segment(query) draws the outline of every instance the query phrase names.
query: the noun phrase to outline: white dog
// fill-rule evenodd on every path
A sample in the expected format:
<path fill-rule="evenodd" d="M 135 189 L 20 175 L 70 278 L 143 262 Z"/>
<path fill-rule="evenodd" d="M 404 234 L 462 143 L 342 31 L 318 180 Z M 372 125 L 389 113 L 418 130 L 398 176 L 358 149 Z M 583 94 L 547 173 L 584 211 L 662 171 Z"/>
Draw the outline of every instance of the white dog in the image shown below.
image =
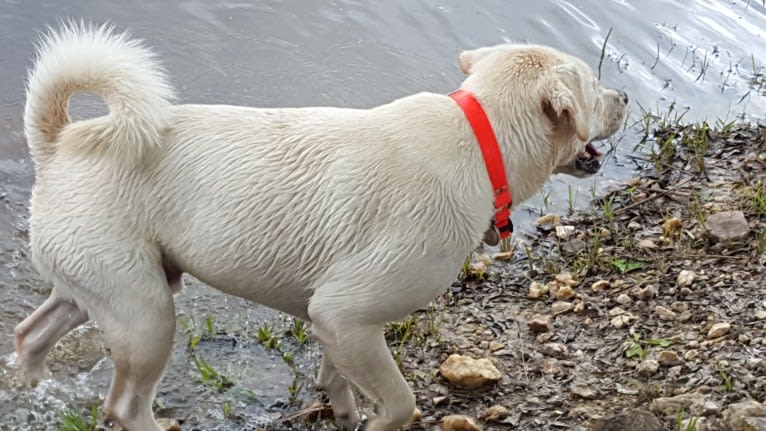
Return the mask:
<path fill-rule="evenodd" d="M 478 244 L 494 213 L 493 192 L 475 134 L 457 103 L 445 94 L 419 93 L 370 109 L 309 108 L 267 109 L 218 105 L 172 105 L 173 91 L 153 54 L 139 43 L 103 27 L 68 25 L 45 36 L 29 78 L 24 120 L 26 137 L 36 169 L 30 220 L 32 258 L 42 277 L 54 285 L 50 298 L 15 329 L 16 348 L 24 371 L 35 380 L 46 375 L 45 355 L 61 336 L 91 318 L 101 327 L 114 364 L 114 376 L 104 407 L 105 428 L 121 426 L 132 431 L 159 431 L 151 408 L 155 391 L 170 355 L 175 328 L 173 294 L 182 288 L 181 275 L 187 273 L 220 290 L 307 320 L 325 351 L 317 384 L 328 392 L 338 425 L 352 429 L 359 421 L 352 386 L 377 403 L 379 415 L 369 420 L 366 431 L 394 430 L 410 419 L 416 399 L 385 346 L 383 326 L 427 304 L 450 285 L 467 253 Z M 591 141 L 613 135 L 623 123 L 628 99 L 624 92 L 600 87 L 591 70 L 580 60 L 545 46 L 502 45 L 463 52 L 458 63 L 467 77 L 460 87 L 478 98 L 497 137 L 515 204 L 537 192 L 552 173 L 583 166 L 590 173 L 599 166 Z M 78 90 L 100 94 L 111 109 L 106 116 L 71 123 L 68 114 L 69 97 Z"/>

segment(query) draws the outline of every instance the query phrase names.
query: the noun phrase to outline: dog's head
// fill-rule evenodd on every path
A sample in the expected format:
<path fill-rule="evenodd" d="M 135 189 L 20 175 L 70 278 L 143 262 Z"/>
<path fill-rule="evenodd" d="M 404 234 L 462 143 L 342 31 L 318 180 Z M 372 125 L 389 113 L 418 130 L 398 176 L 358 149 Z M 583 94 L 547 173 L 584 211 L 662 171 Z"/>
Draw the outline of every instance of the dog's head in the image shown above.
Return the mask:
<path fill-rule="evenodd" d="M 577 58 L 549 47 L 534 45 L 506 44 L 463 52 L 459 58 L 460 67 L 467 76 L 464 86 L 490 100 L 501 122 L 506 117 L 510 121 L 523 121 L 529 124 L 506 125 L 507 129 L 518 130 L 527 129 L 544 130 L 545 137 L 528 150 L 546 157 L 540 157 L 547 174 L 562 173 L 583 177 L 596 173 L 600 167 L 601 154 L 592 143 L 598 140 L 605 139 L 617 132 L 624 121 L 627 109 L 628 97 L 624 91 L 602 87 L 591 68 Z M 536 140 L 537 136 L 524 136 L 524 140 Z"/>

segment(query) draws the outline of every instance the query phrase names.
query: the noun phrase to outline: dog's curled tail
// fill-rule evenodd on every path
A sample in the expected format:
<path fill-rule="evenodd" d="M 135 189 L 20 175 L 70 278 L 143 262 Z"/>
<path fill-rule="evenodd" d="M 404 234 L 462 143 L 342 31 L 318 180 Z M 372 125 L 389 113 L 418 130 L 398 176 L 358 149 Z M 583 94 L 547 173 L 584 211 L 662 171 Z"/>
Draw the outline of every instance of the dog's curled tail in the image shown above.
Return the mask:
<path fill-rule="evenodd" d="M 43 165 L 54 156 L 60 144 L 77 153 L 100 153 L 118 159 L 119 163 L 134 165 L 161 145 L 161 134 L 166 125 L 171 101 L 174 97 L 174 91 L 167 81 L 166 73 L 156 60 L 155 55 L 138 41 L 129 39 L 128 34 L 116 32 L 108 25 L 96 26 L 84 23 L 68 22 L 57 30 L 51 29 L 42 38 L 37 50 L 37 59 L 28 77 L 26 105 L 24 115 L 24 129 L 31 155 L 37 165 Z M 71 123 L 68 112 L 69 98 L 78 91 L 95 93 L 104 99 L 109 109 L 108 115 Z"/>

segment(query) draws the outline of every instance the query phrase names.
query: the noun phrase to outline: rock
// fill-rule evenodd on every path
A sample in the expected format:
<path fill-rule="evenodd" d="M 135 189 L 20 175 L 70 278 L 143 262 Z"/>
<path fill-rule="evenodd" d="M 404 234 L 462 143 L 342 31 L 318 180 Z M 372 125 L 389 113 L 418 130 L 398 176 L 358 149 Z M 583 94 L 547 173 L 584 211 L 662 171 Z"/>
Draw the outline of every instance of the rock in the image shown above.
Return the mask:
<path fill-rule="evenodd" d="M 505 348 L 505 345 L 502 343 L 494 341 L 491 341 L 489 344 L 489 349 L 491 352 L 495 352 Z"/>
<path fill-rule="evenodd" d="M 705 223 L 705 227 L 711 239 L 715 241 L 735 241 L 743 239 L 749 234 L 750 230 L 748 223 L 742 211 L 725 211 L 709 215 Z"/>
<path fill-rule="evenodd" d="M 594 282 L 591 286 L 591 290 L 596 292 L 600 292 L 605 290 L 609 288 L 610 284 L 607 280 L 601 280 Z"/>
<path fill-rule="evenodd" d="M 649 239 L 642 239 L 637 243 L 637 247 L 642 250 L 652 250 L 657 248 L 656 244 L 653 240 Z"/>
<path fill-rule="evenodd" d="M 629 221 L 628 228 L 631 230 L 637 231 L 642 229 L 642 225 L 639 223 L 635 221 L 631 221 L 630 223 Z"/>
<path fill-rule="evenodd" d="M 677 319 L 677 315 L 674 311 L 659 305 L 655 307 L 655 312 L 661 320 L 671 321 Z"/>
<path fill-rule="evenodd" d="M 543 373 L 550 375 L 555 375 L 563 373 L 563 368 L 561 365 L 559 360 L 554 358 L 547 358 L 543 361 L 543 365 L 542 369 Z"/>
<path fill-rule="evenodd" d="M 556 237 L 561 240 L 566 240 L 570 238 L 575 232 L 575 227 L 573 226 L 568 226 L 566 225 L 562 226 L 560 225 L 555 227 Z"/>
<path fill-rule="evenodd" d="M 576 294 L 572 288 L 573 287 L 571 287 L 567 285 L 562 285 L 556 292 L 555 297 L 558 299 L 563 300 L 567 300 L 573 298 Z"/>
<path fill-rule="evenodd" d="M 622 431 L 626 430 L 637 431 L 664 431 L 665 427 L 662 424 L 652 413 L 642 410 L 634 409 L 597 420 L 591 428 L 592 431 Z"/>
<path fill-rule="evenodd" d="M 766 362 L 763 358 L 759 358 L 753 357 L 752 358 L 748 358 L 746 361 L 746 366 L 748 369 L 757 370 L 761 370 L 766 371 Z"/>
<path fill-rule="evenodd" d="M 594 399 L 598 396 L 598 392 L 594 388 L 592 385 L 579 385 L 579 384 L 572 387 L 571 392 L 575 395 L 581 398 L 586 399 Z"/>
<path fill-rule="evenodd" d="M 659 365 L 658 361 L 651 359 L 646 359 L 638 364 L 637 369 L 638 373 L 645 377 L 649 377 L 655 374 L 659 369 Z"/>
<path fill-rule="evenodd" d="M 555 316 L 556 315 L 566 313 L 572 310 L 574 306 L 571 302 L 565 301 L 555 301 L 551 306 L 551 310 Z"/>
<path fill-rule="evenodd" d="M 418 408 L 416 407 L 413 411 L 413 412 L 410 419 L 410 423 L 419 423 L 422 419 L 422 411 Z"/>
<path fill-rule="evenodd" d="M 676 352 L 669 350 L 662 350 L 657 356 L 657 361 L 660 365 L 668 367 L 682 364 L 683 362 Z"/>
<path fill-rule="evenodd" d="M 705 417 L 694 416 L 690 418 L 683 419 L 680 424 L 679 430 L 709 431 L 710 431 L 710 428 Z"/>
<path fill-rule="evenodd" d="M 626 294 L 622 294 L 618 295 L 618 297 L 614 301 L 621 305 L 626 305 L 631 303 L 632 301 L 630 297 Z"/>
<path fill-rule="evenodd" d="M 475 262 L 477 263 L 472 263 L 470 266 L 470 275 L 480 278 L 483 278 L 486 273 L 488 268 L 486 264 L 483 262 Z"/>
<path fill-rule="evenodd" d="M 696 392 L 694 393 L 686 393 L 670 397 L 662 397 L 652 400 L 650 404 L 650 411 L 668 416 L 675 415 L 680 411 L 685 411 L 693 415 L 699 415 L 704 409 L 704 404 L 709 400 L 704 394 Z"/>
<path fill-rule="evenodd" d="M 476 360 L 470 357 L 457 354 L 452 354 L 448 358 L 439 368 L 440 375 L 454 385 L 466 388 L 477 388 L 491 383 L 495 383 L 501 379 L 502 375 L 490 360 L 485 358 Z"/>
<path fill-rule="evenodd" d="M 464 415 L 451 415 L 443 417 L 440 425 L 441 431 L 481 431 L 482 428 L 476 423 L 474 419 Z"/>
<path fill-rule="evenodd" d="M 652 298 L 656 296 L 657 292 L 657 288 L 652 285 L 648 285 L 643 288 L 637 288 L 635 291 L 631 288 L 631 294 L 635 297 L 640 300 L 647 300 Z"/>
<path fill-rule="evenodd" d="M 486 409 L 485 409 L 481 416 L 481 419 L 488 422 L 500 422 L 511 414 L 510 410 L 503 406 L 499 405 L 495 405 Z"/>
<path fill-rule="evenodd" d="M 549 287 L 539 282 L 534 281 L 530 283 L 528 290 L 528 295 L 530 298 L 537 299 L 542 297 L 548 293 Z"/>
<path fill-rule="evenodd" d="M 576 287 L 579 283 L 574 278 L 571 273 L 567 272 L 563 272 L 555 275 L 555 281 L 562 285 L 572 287 Z"/>
<path fill-rule="evenodd" d="M 766 431 L 766 417 L 749 417 L 744 419 L 745 428 L 743 429 L 746 431 Z M 703 429 L 699 431 L 704 431 Z"/>
<path fill-rule="evenodd" d="M 757 310 L 754 315 L 755 318 L 759 320 L 766 320 L 766 309 L 760 309 L 762 310 Z"/>
<path fill-rule="evenodd" d="M 616 316 L 622 315 L 627 313 L 625 310 L 619 307 L 615 307 L 609 311 L 609 316 L 613 317 Z"/>
<path fill-rule="evenodd" d="M 723 417 L 724 422 L 731 430 L 738 431 L 744 431 L 748 430 L 747 423 L 749 419 L 751 423 L 750 429 L 761 430 L 752 427 L 759 422 L 750 420 L 756 418 L 766 418 L 766 406 L 754 400 L 746 400 L 741 402 L 730 404 L 724 412 Z"/>
<path fill-rule="evenodd" d="M 727 334 L 731 328 L 731 324 L 723 322 L 721 323 L 717 323 L 712 326 L 708 332 L 707 337 L 709 339 L 717 338 L 723 336 Z"/>
<path fill-rule="evenodd" d="M 663 235 L 667 237 L 671 237 L 678 234 L 681 230 L 683 228 L 683 224 L 682 220 L 676 217 L 672 217 L 667 220 L 662 224 Z"/>
<path fill-rule="evenodd" d="M 575 313 L 580 313 L 585 310 L 585 305 L 583 301 L 575 301 L 574 310 Z"/>
<path fill-rule="evenodd" d="M 682 270 L 678 275 L 676 280 L 677 286 L 682 287 L 686 287 L 691 286 L 698 276 L 692 271 L 688 270 Z"/>
<path fill-rule="evenodd" d="M 548 356 L 549 356 L 561 359 L 566 358 L 569 354 L 567 346 L 561 343 L 546 343 L 540 348 L 540 352 Z"/>
<path fill-rule="evenodd" d="M 712 416 L 720 414 L 721 406 L 717 402 L 708 399 L 704 399 L 701 403 L 697 403 L 693 405 L 696 414 L 704 416 Z"/>
<path fill-rule="evenodd" d="M 686 351 L 683 356 L 684 360 L 689 361 L 694 361 L 694 360 L 698 359 L 700 354 L 698 350 L 694 349 L 693 349 Z"/>
<path fill-rule="evenodd" d="M 550 328 L 552 317 L 549 315 L 535 315 L 527 324 L 529 329 L 534 332 L 546 332 L 550 330 Z"/>
<path fill-rule="evenodd" d="M 514 257 L 514 253 L 510 251 L 506 252 L 499 252 L 492 255 L 492 259 L 499 261 L 509 261 Z"/>
<path fill-rule="evenodd" d="M 558 226 L 560 223 L 560 216 L 553 214 L 548 214 L 538 218 L 534 223 L 537 226 L 547 225 Z"/>
<path fill-rule="evenodd" d="M 611 319 L 610 324 L 616 329 L 620 329 L 629 324 L 630 320 L 628 316 L 624 315 L 620 315 Z"/>
<path fill-rule="evenodd" d="M 699 395 L 693 394 L 681 394 L 673 397 L 661 397 L 653 399 L 650 404 L 650 409 L 651 411 L 665 415 L 670 415 L 675 414 L 680 411 L 686 411 L 693 402 L 698 399 Z"/>

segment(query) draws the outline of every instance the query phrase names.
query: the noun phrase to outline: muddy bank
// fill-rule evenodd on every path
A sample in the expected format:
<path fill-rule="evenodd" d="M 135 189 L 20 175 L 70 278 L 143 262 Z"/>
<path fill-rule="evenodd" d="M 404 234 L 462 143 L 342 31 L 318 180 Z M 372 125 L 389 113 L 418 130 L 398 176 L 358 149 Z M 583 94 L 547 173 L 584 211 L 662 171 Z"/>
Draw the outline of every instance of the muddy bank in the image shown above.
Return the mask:
<path fill-rule="evenodd" d="M 685 125 L 670 118 L 656 117 L 645 140 L 640 175 L 595 200 L 590 210 L 570 215 L 540 217 L 535 233 L 517 239 L 510 253 L 476 254 L 461 277 L 442 298 L 407 321 L 389 325 L 387 330 L 393 354 L 416 392 L 423 425 L 411 424 L 410 429 L 429 428 L 447 415 L 461 414 L 476 418 L 485 429 L 549 430 L 554 429 L 620 429 L 618 423 L 649 429 L 764 429 L 766 387 L 766 292 L 763 288 L 766 257 L 766 128 L 722 123 Z M 502 375 L 501 380 L 482 389 L 464 389 L 449 382 L 438 371 L 441 364 L 454 352 L 474 358 L 489 358 Z M 305 429 L 307 424 L 294 420 L 270 425 L 268 429 Z M 318 422 L 309 429 L 328 429 L 328 422 Z"/>

